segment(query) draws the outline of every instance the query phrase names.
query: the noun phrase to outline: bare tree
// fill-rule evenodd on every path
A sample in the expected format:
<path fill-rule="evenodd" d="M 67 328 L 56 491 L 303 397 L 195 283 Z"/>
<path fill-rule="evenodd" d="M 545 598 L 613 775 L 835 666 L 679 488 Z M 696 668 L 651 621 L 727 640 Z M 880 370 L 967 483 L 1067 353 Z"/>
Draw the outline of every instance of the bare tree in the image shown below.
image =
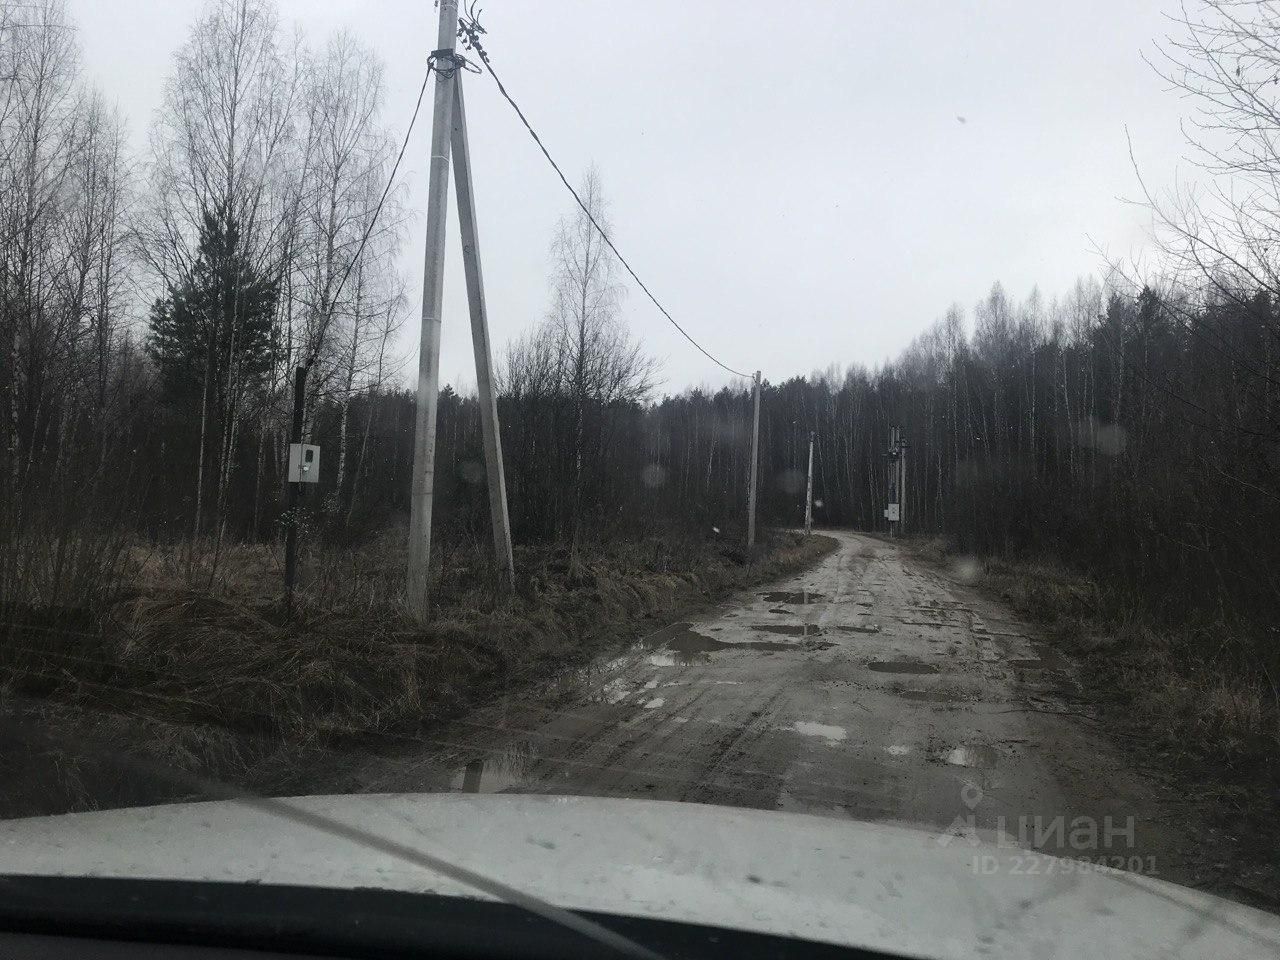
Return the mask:
<path fill-rule="evenodd" d="M 656 381 L 656 363 L 644 354 L 619 317 L 620 302 L 625 289 L 617 278 L 618 262 L 596 228 L 611 230 L 598 172 L 593 168 L 585 174 L 578 191 L 587 210 L 576 210 L 572 218 L 560 222 L 553 246 L 553 300 L 549 322 L 559 353 L 559 380 L 570 402 L 572 474 L 569 521 L 570 542 L 576 549 L 581 528 L 586 451 L 591 410 L 645 400 Z"/>
<path fill-rule="evenodd" d="M 116 370 L 123 343 L 124 279 L 128 264 L 122 246 L 129 174 L 121 121 L 81 84 L 75 30 L 59 0 L 0 5 L 0 338 L 0 385 L 4 398 L 0 482 L 0 525 L 6 532 L 0 575 L 0 591 L 49 599 L 61 589 L 90 530 L 75 530 L 70 521 L 100 495 L 110 445 L 118 441 L 118 431 L 108 429 L 111 413 L 119 413 Z"/>
<path fill-rule="evenodd" d="M 1174 33 L 1158 45 L 1152 64 L 1157 73 L 1188 101 L 1193 109 L 1184 126 L 1190 157 L 1204 176 L 1161 196 L 1139 180 L 1154 214 L 1166 255 L 1166 281 L 1177 286 L 1208 286 L 1220 296 L 1237 299 L 1245 288 L 1280 292 L 1280 106 L 1280 5 L 1272 0 L 1201 0 L 1173 17 Z"/>
<path fill-rule="evenodd" d="M 403 235 L 404 213 L 398 190 L 381 199 L 395 155 L 391 137 L 380 122 L 384 88 L 382 66 L 375 56 L 346 34 L 337 34 L 309 64 L 303 109 L 307 150 L 296 239 L 290 250 L 295 279 L 289 284 L 301 313 L 295 339 L 299 357 L 309 366 L 309 409 L 323 397 L 340 405 L 338 483 L 328 505 L 337 512 L 346 478 L 349 402 L 374 369 L 386 369 L 385 345 L 402 316 L 403 292 L 394 261 Z"/>

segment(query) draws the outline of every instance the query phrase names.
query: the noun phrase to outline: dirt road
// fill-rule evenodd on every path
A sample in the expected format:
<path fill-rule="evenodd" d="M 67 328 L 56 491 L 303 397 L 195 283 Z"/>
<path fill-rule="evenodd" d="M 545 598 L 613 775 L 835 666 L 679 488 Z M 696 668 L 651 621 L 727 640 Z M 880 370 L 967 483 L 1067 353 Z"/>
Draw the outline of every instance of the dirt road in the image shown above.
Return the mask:
<path fill-rule="evenodd" d="M 667 799 L 778 809 L 928 827 L 945 835 L 1000 832 L 1021 846 L 1086 857 L 1187 881 L 1177 814 L 1150 775 L 1135 772 L 1078 695 L 1088 683 L 1035 638 L 1031 628 L 943 573 L 905 558 L 895 545 L 865 536 L 834 532 L 839 548 L 806 572 L 655 633 L 614 659 L 596 664 L 538 695 L 493 705 L 439 734 L 439 754 L 417 765 L 411 778 L 415 789 L 565 793 Z M 408 789 L 403 769 L 385 783 L 365 783 L 367 789 Z"/>

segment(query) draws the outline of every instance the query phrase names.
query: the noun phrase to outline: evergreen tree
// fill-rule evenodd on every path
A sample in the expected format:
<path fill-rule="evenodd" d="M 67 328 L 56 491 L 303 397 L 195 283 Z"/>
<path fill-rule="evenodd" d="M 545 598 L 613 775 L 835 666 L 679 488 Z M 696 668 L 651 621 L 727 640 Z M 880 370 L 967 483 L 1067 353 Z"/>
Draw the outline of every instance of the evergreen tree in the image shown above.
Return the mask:
<path fill-rule="evenodd" d="M 181 282 L 151 308 L 148 351 L 157 366 L 165 399 L 184 406 L 199 405 L 208 381 L 210 411 L 216 416 L 226 413 L 238 397 L 263 389 L 270 369 L 270 353 L 278 288 L 276 279 L 249 260 L 235 218 L 212 211 L 204 211 L 196 262 Z M 232 374 L 231 397 L 228 393 L 228 371 Z"/>
<path fill-rule="evenodd" d="M 151 308 L 148 352 L 158 368 L 162 399 L 182 413 L 195 415 L 195 477 L 193 531 L 198 535 L 203 529 L 207 485 L 212 480 L 215 496 L 211 499 L 216 523 L 223 515 L 226 493 L 237 459 L 238 429 L 248 397 L 265 391 L 269 377 L 278 285 L 274 276 L 249 258 L 237 220 L 224 210 L 204 210 L 195 262 L 180 283 Z"/>

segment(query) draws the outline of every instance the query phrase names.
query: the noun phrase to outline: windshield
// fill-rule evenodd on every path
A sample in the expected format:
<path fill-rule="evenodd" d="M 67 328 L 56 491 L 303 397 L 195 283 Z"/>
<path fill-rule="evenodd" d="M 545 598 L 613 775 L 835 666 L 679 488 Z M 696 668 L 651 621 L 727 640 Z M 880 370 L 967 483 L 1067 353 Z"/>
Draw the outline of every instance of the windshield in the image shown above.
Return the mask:
<path fill-rule="evenodd" d="M 1278 830 L 1280 538 L 1280 5 L 1250 0 L 1051 4 L 492 3 L 271 0 L 0 0 L 0 872 L 391 889 L 506 900 L 572 925 L 580 911 L 632 914 L 932 956 L 998 944 L 1017 957 L 1073 928 L 1155 945 L 1199 919 L 1243 937 L 1280 913 Z"/>

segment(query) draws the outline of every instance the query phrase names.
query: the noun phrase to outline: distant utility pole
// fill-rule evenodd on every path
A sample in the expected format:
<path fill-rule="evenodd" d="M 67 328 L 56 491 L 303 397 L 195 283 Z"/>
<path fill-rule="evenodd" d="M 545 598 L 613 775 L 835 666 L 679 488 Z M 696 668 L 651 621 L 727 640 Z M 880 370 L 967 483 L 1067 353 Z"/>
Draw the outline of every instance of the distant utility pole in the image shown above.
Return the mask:
<path fill-rule="evenodd" d="M 489 337 L 478 246 L 473 187 L 459 79 L 461 68 L 454 55 L 457 26 L 457 0 L 439 0 L 438 48 L 433 51 L 435 82 L 427 206 L 427 228 L 418 378 L 406 596 L 410 611 L 420 620 L 427 616 L 441 333 L 448 180 L 451 149 L 457 159 L 456 182 L 469 306 L 471 317 L 496 559 L 503 588 L 513 588 L 514 577 Z"/>
<path fill-rule="evenodd" d="M 898 443 L 898 455 L 897 459 L 899 475 L 898 489 L 899 495 L 898 533 L 902 536 L 905 532 L 905 528 L 907 497 L 907 444 L 901 433 L 901 428 L 899 428 Z"/>
<path fill-rule="evenodd" d="M 748 529 L 747 544 L 749 550 L 755 545 L 759 432 L 761 373 L 756 370 L 753 383 L 753 404 L 754 408 L 748 498 Z"/>
<path fill-rule="evenodd" d="M 805 535 L 812 534 L 813 477 L 814 447 L 814 432 L 810 430 L 809 437 L 808 465 L 806 489 L 805 522 Z"/>
<path fill-rule="evenodd" d="M 904 530 L 906 491 L 906 443 L 902 438 L 900 426 L 891 426 L 890 447 L 886 454 L 888 463 L 888 503 L 883 515 L 888 519 L 889 531 L 892 536 L 899 536 Z"/>

